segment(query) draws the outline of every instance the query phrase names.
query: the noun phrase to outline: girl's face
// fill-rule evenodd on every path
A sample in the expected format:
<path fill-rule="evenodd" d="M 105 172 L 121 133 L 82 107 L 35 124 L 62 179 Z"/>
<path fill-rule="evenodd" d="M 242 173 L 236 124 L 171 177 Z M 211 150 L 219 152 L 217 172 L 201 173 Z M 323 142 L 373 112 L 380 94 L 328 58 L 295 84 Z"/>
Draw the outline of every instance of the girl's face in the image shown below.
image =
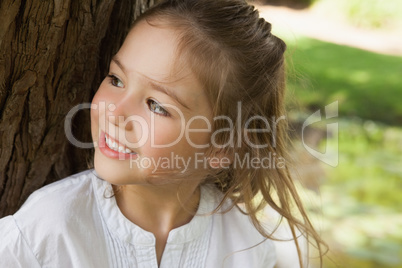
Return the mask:
<path fill-rule="evenodd" d="M 102 178 L 116 185 L 147 183 L 148 178 L 165 173 L 174 174 L 194 167 L 196 158 L 201 159 L 201 154 L 205 152 L 210 140 L 210 123 L 212 118 L 211 109 L 203 89 L 198 81 L 188 68 L 175 68 L 177 41 L 177 35 L 173 29 L 150 26 L 147 22 L 141 20 L 130 32 L 120 50 L 111 61 L 109 75 L 105 78 L 93 99 L 91 114 L 91 125 L 92 137 L 95 144 L 95 169 Z"/>

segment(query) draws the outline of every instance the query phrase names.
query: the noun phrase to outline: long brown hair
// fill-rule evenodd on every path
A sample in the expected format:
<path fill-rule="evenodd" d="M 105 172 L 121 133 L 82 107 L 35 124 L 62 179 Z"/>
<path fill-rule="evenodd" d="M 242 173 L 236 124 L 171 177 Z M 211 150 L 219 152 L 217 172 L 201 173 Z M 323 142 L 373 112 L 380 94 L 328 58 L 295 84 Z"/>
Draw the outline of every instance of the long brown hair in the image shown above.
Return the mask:
<path fill-rule="evenodd" d="M 322 256 L 322 246 L 326 246 L 311 224 L 291 177 L 288 164 L 290 160 L 287 154 L 288 141 L 286 120 L 281 120 L 285 114 L 284 103 L 285 85 L 285 70 L 284 53 L 287 47 L 283 41 L 271 33 L 271 24 L 265 21 L 254 7 L 241 0 L 166 0 L 146 11 L 136 22 L 146 19 L 149 23 L 170 27 L 178 30 L 179 37 L 178 58 L 183 59 L 204 86 L 212 108 L 214 117 L 224 115 L 232 119 L 234 123 L 232 129 L 241 131 L 221 131 L 214 138 L 216 143 L 227 146 L 211 146 L 209 154 L 230 156 L 233 161 L 229 169 L 211 170 L 204 183 L 212 183 L 225 195 L 219 207 L 228 199 L 233 200 L 233 205 L 242 205 L 245 211 L 258 231 L 267 238 L 273 238 L 262 225 L 257 215 L 267 204 L 287 220 L 298 251 L 300 266 L 304 266 L 297 237 L 298 231 L 308 238 L 311 243 L 315 244 Z M 235 158 L 261 158 L 268 156 L 286 159 L 286 165 L 267 168 L 253 168 L 234 165 Z M 213 130 L 228 128 L 227 120 L 214 120 Z M 246 122 L 248 129 L 266 130 L 244 132 Z M 235 140 L 235 145 L 229 142 Z M 239 107 L 241 109 L 239 121 Z"/>

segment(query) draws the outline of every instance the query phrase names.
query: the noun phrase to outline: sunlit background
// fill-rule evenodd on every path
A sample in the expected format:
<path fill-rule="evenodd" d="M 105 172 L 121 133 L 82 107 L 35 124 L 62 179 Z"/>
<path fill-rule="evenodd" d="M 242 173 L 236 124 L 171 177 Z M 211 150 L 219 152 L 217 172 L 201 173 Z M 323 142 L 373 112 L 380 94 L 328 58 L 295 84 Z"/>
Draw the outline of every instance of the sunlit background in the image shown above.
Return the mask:
<path fill-rule="evenodd" d="M 273 24 L 273 32 L 288 43 L 287 59 L 288 77 L 288 101 L 289 115 L 296 135 L 300 136 L 302 123 L 313 113 L 320 109 L 323 120 L 306 128 L 304 140 L 295 139 L 295 154 L 298 161 L 299 180 L 304 187 L 301 191 L 315 223 L 330 247 L 329 258 L 325 258 L 324 267 L 402 267 L 402 77 L 402 0 L 267 0 L 254 3 L 267 20 Z M 322 153 L 338 153 L 338 165 L 325 164 L 310 154 L 305 147 L 314 148 Z M 338 117 L 325 120 L 325 107 L 338 100 Z M 338 123 L 338 135 L 327 129 L 328 123 Z"/>

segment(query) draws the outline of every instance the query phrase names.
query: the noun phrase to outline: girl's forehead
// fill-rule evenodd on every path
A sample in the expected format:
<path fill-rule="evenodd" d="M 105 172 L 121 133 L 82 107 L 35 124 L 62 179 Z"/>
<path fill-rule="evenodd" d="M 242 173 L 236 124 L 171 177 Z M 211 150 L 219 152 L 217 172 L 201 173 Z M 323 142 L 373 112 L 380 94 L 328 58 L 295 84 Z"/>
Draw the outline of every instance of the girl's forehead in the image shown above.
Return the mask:
<path fill-rule="evenodd" d="M 196 76 L 189 67 L 184 56 L 180 55 L 178 49 L 179 39 L 178 31 L 170 27 L 162 27 L 151 25 L 145 20 L 137 23 L 129 33 L 121 48 L 115 57 L 120 68 L 128 77 L 139 75 L 153 81 L 163 84 L 172 89 L 180 92 L 179 94 L 190 103 L 196 105 L 208 104 L 204 88 Z"/>
<path fill-rule="evenodd" d="M 123 60 L 129 72 L 134 70 L 138 71 L 142 70 L 160 80 L 167 82 L 175 82 L 187 77 L 191 77 L 192 74 L 186 63 L 178 53 L 178 35 L 176 31 L 170 27 L 161 27 L 148 24 L 147 21 L 140 21 L 130 31 L 117 55 Z"/>

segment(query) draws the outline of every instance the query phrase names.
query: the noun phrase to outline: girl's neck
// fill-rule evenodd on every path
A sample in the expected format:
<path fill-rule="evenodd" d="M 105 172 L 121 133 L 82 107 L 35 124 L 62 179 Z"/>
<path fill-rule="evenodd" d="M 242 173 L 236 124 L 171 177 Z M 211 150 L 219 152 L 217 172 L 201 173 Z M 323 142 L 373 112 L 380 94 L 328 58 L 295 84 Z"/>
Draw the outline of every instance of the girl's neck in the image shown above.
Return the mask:
<path fill-rule="evenodd" d="M 196 212 L 200 198 L 200 191 L 197 183 L 186 183 L 188 184 L 177 186 L 179 185 L 126 185 L 116 192 L 116 201 L 118 206 L 125 217 L 138 226 L 147 231 L 154 233 L 154 236 L 167 235 L 171 230 L 190 222 Z"/>
<path fill-rule="evenodd" d="M 163 253 L 170 231 L 187 223 L 190 222 L 196 212 L 199 203 L 200 197 L 199 183 L 188 183 L 179 187 L 176 185 L 166 185 L 162 186 L 148 185 L 130 185 L 124 186 L 121 190 L 116 192 L 116 201 L 123 215 L 138 226 L 145 230 L 153 233 L 155 237 L 155 249 L 158 266 L 160 265 Z"/>

